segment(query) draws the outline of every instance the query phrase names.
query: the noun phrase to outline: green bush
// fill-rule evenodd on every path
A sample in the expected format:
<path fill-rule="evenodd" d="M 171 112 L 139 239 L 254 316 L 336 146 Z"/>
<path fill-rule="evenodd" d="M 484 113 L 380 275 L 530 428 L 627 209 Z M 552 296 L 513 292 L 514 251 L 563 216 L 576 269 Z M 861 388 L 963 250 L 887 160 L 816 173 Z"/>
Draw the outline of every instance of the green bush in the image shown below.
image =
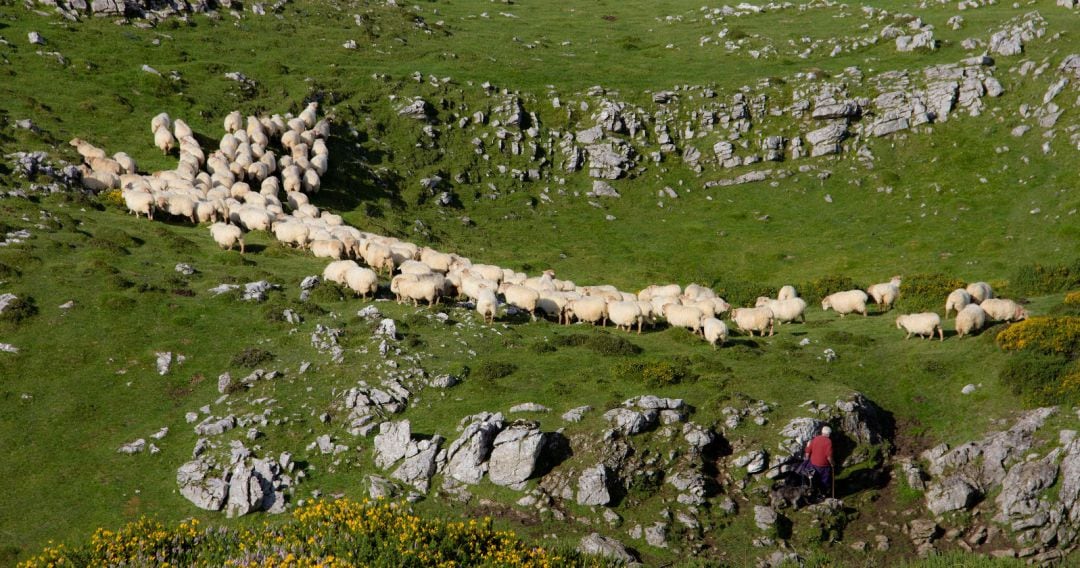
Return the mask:
<path fill-rule="evenodd" d="M 851 277 L 835 275 L 829 275 L 806 282 L 798 283 L 794 285 L 798 294 L 810 305 L 819 304 L 822 299 L 827 296 L 833 293 L 860 288 Z"/>
<path fill-rule="evenodd" d="M 627 356 L 640 354 L 642 349 L 624 338 L 605 332 L 598 331 L 590 334 L 577 334 L 559 337 L 552 342 L 557 346 L 580 346 L 591 350 L 601 355 L 610 356 Z"/>
<path fill-rule="evenodd" d="M 612 367 L 612 377 L 619 380 L 642 383 L 651 388 L 660 388 L 677 384 L 696 378 L 691 369 L 690 362 L 686 357 L 674 357 L 669 360 L 625 361 L 618 363 Z"/>
<path fill-rule="evenodd" d="M 479 364 L 472 372 L 472 376 L 477 379 L 485 381 L 493 381 L 508 376 L 517 370 L 517 366 L 513 363 L 492 361 L 486 361 Z"/>
<path fill-rule="evenodd" d="M 903 276 L 900 297 L 896 303 L 896 308 L 905 313 L 912 313 L 930 311 L 940 311 L 944 309 L 945 300 L 953 290 L 965 287 L 965 282 L 957 278 L 939 274 L 916 274 Z"/>
<path fill-rule="evenodd" d="M 1058 404 L 1063 401 L 1057 400 L 1061 379 L 1070 365 L 1070 359 L 1062 355 L 1042 353 L 1030 350 L 1024 350 L 1012 355 L 1000 372 L 999 380 L 1015 394 L 1020 395 L 1026 404 L 1033 406 L 1052 404 Z"/>
<path fill-rule="evenodd" d="M 1047 265 L 1035 264 L 1018 267 L 1009 283 L 1010 291 L 1015 294 L 1026 295 L 1041 295 L 1061 292 L 1080 287 L 1080 257 L 1070 263 L 1054 265 Z"/>
<path fill-rule="evenodd" d="M 318 303 L 337 302 L 344 301 L 346 294 L 345 289 L 340 285 L 334 282 L 324 281 L 323 280 L 310 291 L 309 301 Z"/>
<path fill-rule="evenodd" d="M 733 306 L 749 306 L 753 305 L 756 299 L 761 296 L 775 297 L 778 289 L 754 282 L 738 281 L 727 282 L 725 281 L 714 281 L 711 286 L 716 291 L 717 295 L 723 298 Z"/>
<path fill-rule="evenodd" d="M 273 359 L 274 355 L 270 352 L 256 347 L 247 347 L 235 355 L 230 362 L 232 366 L 237 367 L 254 368 Z"/>

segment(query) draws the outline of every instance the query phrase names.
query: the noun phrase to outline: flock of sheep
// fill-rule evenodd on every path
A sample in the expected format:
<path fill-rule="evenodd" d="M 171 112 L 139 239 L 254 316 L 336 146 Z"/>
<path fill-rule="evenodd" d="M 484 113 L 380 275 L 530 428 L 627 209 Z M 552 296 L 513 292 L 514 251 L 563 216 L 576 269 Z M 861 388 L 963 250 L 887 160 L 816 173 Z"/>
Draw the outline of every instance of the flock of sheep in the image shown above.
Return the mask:
<path fill-rule="evenodd" d="M 130 212 L 153 220 L 155 212 L 210 225 L 211 236 L 222 248 L 244 250 L 244 232 L 269 230 L 279 242 L 332 260 L 322 273 L 325 280 L 335 282 L 366 298 L 378 293 L 380 273 L 389 278 L 389 290 L 399 302 L 438 304 L 442 298 L 467 298 L 487 323 L 494 322 L 502 304 L 567 325 L 576 321 L 604 326 L 609 321 L 627 331 L 664 323 L 700 334 L 715 347 L 726 342 L 729 332 L 724 313 L 741 332 L 773 335 L 775 325 L 805 320 L 807 304 L 790 285 L 780 289 L 777 298 L 758 297 L 754 307 L 732 307 L 711 289 L 697 284 L 652 285 L 635 294 L 607 285 L 581 286 L 555 278 L 553 270 L 534 277 L 495 265 L 475 264 L 468 258 L 346 226 L 340 216 L 323 211 L 308 202 L 308 194 L 318 192 L 328 164 L 328 122 L 317 118 L 317 103 L 310 103 L 299 116 L 243 117 L 238 111 L 227 115 L 218 149 L 206 156 L 187 123 L 160 113 L 150 123 L 156 146 L 166 153 L 179 149 L 178 168 L 146 175 L 137 174 L 134 161 L 124 152 L 109 158 L 104 151 L 78 138 L 70 142 L 84 158 L 83 183 L 95 191 L 119 188 Z M 988 320 L 1013 321 L 1026 318 L 1028 312 L 1011 300 L 995 299 L 988 283 L 976 282 L 947 296 L 945 314 L 956 310 L 956 332 L 961 338 L 982 328 Z M 866 314 L 869 300 L 888 310 L 900 295 L 900 276 L 891 281 L 829 295 L 821 301 L 822 310 Z M 940 315 L 929 312 L 897 316 L 896 326 L 911 335 L 944 338 Z M 271 147 L 273 140 L 282 153 L 279 158 Z"/>

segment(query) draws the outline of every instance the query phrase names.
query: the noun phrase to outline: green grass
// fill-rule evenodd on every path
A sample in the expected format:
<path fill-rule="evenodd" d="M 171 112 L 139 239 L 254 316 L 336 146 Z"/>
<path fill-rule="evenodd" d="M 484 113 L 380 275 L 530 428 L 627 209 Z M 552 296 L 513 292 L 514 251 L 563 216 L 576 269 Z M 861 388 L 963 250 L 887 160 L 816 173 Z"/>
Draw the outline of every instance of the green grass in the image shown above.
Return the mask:
<path fill-rule="evenodd" d="M 74 161 L 67 139 L 79 136 L 113 152 L 127 151 L 148 171 L 174 165 L 151 145 L 148 119 L 162 110 L 189 122 L 207 147 L 219 137 L 226 112 L 297 112 L 312 98 L 332 117 L 331 171 L 314 203 L 340 213 L 355 226 L 532 273 L 548 268 L 580 284 L 607 283 L 634 291 L 654 283 L 698 281 L 743 302 L 793 282 L 807 295 L 815 282 L 864 286 L 898 275 L 990 281 L 1003 296 L 1030 296 L 1032 314 L 1060 309 L 1060 292 L 1074 285 L 1079 201 L 1067 138 L 1059 132 L 1052 154 L 1042 154 L 1040 129 L 1013 139 L 1019 104 L 1036 104 L 1054 77 L 1008 73 L 1022 59 L 1057 61 L 1077 49 L 1069 12 L 1039 7 L 1060 39 L 1030 42 L 1023 57 L 999 58 L 995 75 L 1007 88 L 978 118 L 955 114 L 932 131 L 863 141 L 876 157 L 871 169 L 846 155 L 695 174 L 670 155 L 633 178 L 612 182 L 623 196 L 595 208 L 586 203 L 591 181 L 582 173 L 523 183 L 498 172 L 496 165 L 528 169 L 528 160 L 491 149 L 492 127 L 448 128 L 460 117 L 491 110 L 512 94 L 538 118 L 542 134 L 582 130 L 605 97 L 656 111 L 650 93 L 689 84 L 713 88 L 724 103 L 740 88 L 768 77 L 770 104 L 791 104 L 794 90 L 811 88 L 794 75 L 812 70 L 830 82 L 855 64 L 867 75 L 961 60 L 960 40 L 988 36 L 1006 19 L 1026 12 L 1002 4 L 964 11 L 965 29 L 953 32 L 944 21 L 957 13 L 951 4 L 918 8 L 905 1 L 875 3 L 893 13 L 912 12 L 935 26 L 940 51 L 899 55 L 887 40 L 830 58 L 825 45 L 804 61 L 802 39 L 873 37 L 891 20 L 866 20 L 857 8 L 837 6 L 779 10 L 713 22 L 698 6 L 681 2 L 499 3 L 427 2 L 418 7 L 314 0 L 285 5 L 283 17 L 197 17 L 142 29 L 96 18 L 74 23 L 0 1 L 0 117 L 0 153 L 41 149 Z M 202 515 L 175 492 L 175 471 L 196 441 L 183 415 L 218 398 L 216 377 L 227 370 L 238 380 L 254 365 L 286 371 L 284 377 L 229 396 L 234 414 L 256 408 L 257 397 L 276 398 L 289 424 L 266 428 L 263 452 L 298 451 L 314 439 L 320 413 L 336 414 L 341 392 L 379 374 L 371 323 L 352 317 L 363 302 L 344 300 L 328 285 L 302 305 L 296 284 L 324 263 L 252 234 L 245 257 L 215 248 L 205 229 L 140 220 L 70 195 L 44 199 L 0 201 L 0 230 L 28 229 L 35 235 L 27 244 L 0 248 L 0 292 L 13 292 L 28 302 L 0 322 L 0 340 L 20 347 L 19 354 L 0 353 L 0 474 L 10 484 L 0 502 L 0 548 L 21 559 L 51 539 L 76 542 L 97 526 L 115 527 L 146 513 L 167 521 Z M 473 312 L 443 306 L 450 322 L 382 300 L 374 305 L 402 324 L 402 347 L 431 375 L 470 369 L 463 384 L 442 394 L 427 390 L 406 414 L 416 433 L 452 437 L 460 417 L 531 401 L 553 408 L 537 418 L 546 432 L 565 426 L 567 436 L 585 436 L 605 427 L 600 412 L 640 393 L 685 397 L 702 425 L 722 422 L 721 408 L 749 398 L 777 404 L 766 427 L 743 425 L 737 433 L 747 442 L 774 445 L 775 432 L 808 398 L 827 403 L 858 389 L 932 442 L 958 443 L 980 436 L 1023 403 L 997 378 L 1010 361 L 992 342 L 1001 325 L 965 340 L 903 341 L 892 313 L 841 319 L 811 303 L 806 324 L 783 326 L 773 338 L 736 338 L 719 351 L 677 329 L 639 335 L 516 321 L 483 328 Z M 359 450 L 337 464 L 318 455 L 296 498 L 313 490 L 362 498 L 365 476 L 373 472 L 369 440 L 354 440 L 334 421 L 329 430 Z M 395 114 L 402 100 L 421 95 L 437 109 L 439 145 L 428 144 L 419 124 Z M 212 286 L 262 279 L 283 285 L 265 304 L 239 302 L 236 293 L 210 297 Z M 741 560 L 751 561 L 745 515 L 715 522 L 714 544 L 732 546 Z M 345 363 L 338 365 L 310 348 L 315 323 L 344 328 Z M 764 167 L 790 169 L 786 179 L 705 190 L 704 183 Z M 460 202 L 446 209 L 421 194 L 419 179 L 437 173 L 447 181 Z M 616 511 L 630 522 L 656 519 L 669 487 Z M 157 455 L 120 456 L 117 446 L 169 426 Z M 755 125 L 747 137 L 808 131 L 813 124 L 784 117 Z M 574 545 L 578 529 L 548 520 L 521 530 L 537 539 L 559 527 L 561 544 Z M 157 351 L 181 353 L 188 359 L 163 378 L 153 368 Z M 581 424 L 564 425 L 557 415 L 584 403 L 596 408 Z M 485 484 L 476 494 L 508 504 L 521 495 Z M 681 96 L 670 112 L 684 121 L 700 101 Z M 471 138 L 487 133 L 490 162 L 472 152 Z M 0 165 L 0 185 L 25 187 L 6 164 Z M 279 315 L 287 307 L 304 314 L 304 324 L 289 326 Z M 235 70 L 257 81 L 250 90 L 223 76 Z M 716 35 L 723 29 L 743 46 L 730 53 Z M 417 505 L 435 514 L 452 508 L 437 498 Z M 200 271 L 188 278 L 173 271 L 176 262 L 190 262 Z M 32 117 L 41 134 L 5 126 Z M 647 548 L 648 560 L 667 561 L 676 553 Z M 159 78 L 139 70 L 143 63 L 182 79 Z M 719 133 L 692 141 L 707 155 Z M 46 36 L 44 49 L 25 42 L 32 29 Z M 853 96 L 872 95 L 867 82 L 849 85 Z M 657 205 L 664 186 L 680 194 Z M 943 307 L 910 301 L 901 310 Z M 973 395 L 958 394 L 967 383 L 982 384 Z M 594 84 L 606 88 L 604 97 L 584 94 Z M 62 52 L 67 64 L 35 52 Z M 303 361 L 315 362 L 308 374 L 295 373 Z M 589 466 L 587 453 L 566 465 Z M 1069 108 L 1059 129 L 1077 120 Z M 747 53 L 772 46 L 760 60 Z M 1071 86 L 1058 101 L 1076 98 Z M 826 363 L 826 347 L 840 356 Z"/>

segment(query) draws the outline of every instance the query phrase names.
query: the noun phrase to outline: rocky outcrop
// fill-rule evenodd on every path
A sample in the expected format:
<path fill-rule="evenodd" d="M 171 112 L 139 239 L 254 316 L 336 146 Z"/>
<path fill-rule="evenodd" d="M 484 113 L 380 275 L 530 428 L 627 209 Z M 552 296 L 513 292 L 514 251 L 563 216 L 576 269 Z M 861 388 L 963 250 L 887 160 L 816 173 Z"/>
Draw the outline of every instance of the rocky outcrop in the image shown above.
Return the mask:
<path fill-rule="evenodd" d="M 636 556 L 624 545 L 618 541 L 614 539 L 600 535 L 599 533 L 594 532 L 582 537 L 577 550 L 585 554 L 597 555 L 616 560 L 629 566 L 634 564 L 637 560 Z"/>
<path fill-rule="evenodd" d="M 502 486 L 516 486 L 532 477 L 537 467 L 545 441 L 538 423 L 525 420 L 519 420 L 512 423 L 499 433 L 494 440 L 488 467 L 488 476 L 492 483 Z"/>
<path fill-rule="evenodd" d="M 239 459 L 228 468 L 223 470 L 212 458 L 201 457 L 184 464 L 177 470 L 177 481 L 181 495 L 200 508 L 212 511 L 224 510 L 229 517 L 241 516 L 257 511 L 280 513 L 286 510 L 286 493 L 292 485 L 292 480 L 285 472 L 280 460 L 246 457 Z"/>
<path fill-rule="evenodd" d="M 445 455 L 445 465 L 442 469 L 443 474 L 460 482 L 470 484 L 478 484 L 487 470 L 487 462 L 493 449 L 495 439 L 504 426 L 504 420 L 501 413 L 483 413 L 478 415 L 467 417 L 458 428 L 462 433 L 450 446 Z"/>

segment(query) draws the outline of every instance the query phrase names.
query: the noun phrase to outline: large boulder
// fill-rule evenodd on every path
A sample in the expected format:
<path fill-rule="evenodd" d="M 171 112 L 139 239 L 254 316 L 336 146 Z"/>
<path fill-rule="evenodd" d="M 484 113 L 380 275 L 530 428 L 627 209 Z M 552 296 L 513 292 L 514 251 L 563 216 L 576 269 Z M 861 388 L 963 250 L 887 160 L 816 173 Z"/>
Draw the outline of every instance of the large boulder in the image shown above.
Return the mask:
<path fill-rule="evenodd" d="M 636 556 L 624 545 L 617 540 L 602 536 L 598 533 L 594 532 L 582 538 L 578 547 L 578 551 L 586 554 L 597 555 L 613 559 L 621 562 L 625 564 L 631 564 L 637 561 Z"/>
<path fill-rule="evenodd" d="M 578 480 L 578 487 L 576 499 L 578 504 L 587 506 L 594 505 L 606 505 L 610 503 L 611 499 L 611 495 L 608 488 L 608 472 L 606 467 L 602 463 L 597 465 L 582 472 Z"/>
<path fill-rule="evenodd" d="M 430 485 L 430 481 L 436 470 L 436 456 L 443 439 L 439 436 L 426 440 L 411 441 L 408 445 L 401 465 L 391 474 L 392 478 L 397 479 L 416 488 L 421 493 L 426 493 Z"/>
<path fill-rule="evenodd" d="M 223 506 L 229 490 L 229 486 L 223 475 L 214 475 L 214 468 L 212 463 L 207 460 L 197 459 L 181 465 L 177 472 L 177 481 L 181 495 L 201 509 L 212 511 L 219 511 Z"/>
<path fill-rule="evenodd" d="M 519 420 L 511 424 L 496 436 L 488 465 L 488 475 L 491 482 L 501 486 L 512 486 L 524 482 L 534 474 L 544 446 L 544 434 L 540 431 L 538 422 Z"/>
<path fill-rule="evenodd" d="M 484 413 L 473 417 L 471 422 L 465 427 L 460 437 L 451 444 L 447 452 L 443 473 L 458 481 L 469 484 L 478 484 L 487 469 L 487 462 L 493 449 L 496 437 L 505 424 L 501 413 Z"/>
<path fill-rule="evenodd" d="M 380 425 L 380 433 L 374 438 L 375 454 L 375 464 L 382 469 L 387 469 L 405 455 L 411 438 L 411 424 L 409 420 L 404 420 L 397 422 L 385 422 Z"/>

